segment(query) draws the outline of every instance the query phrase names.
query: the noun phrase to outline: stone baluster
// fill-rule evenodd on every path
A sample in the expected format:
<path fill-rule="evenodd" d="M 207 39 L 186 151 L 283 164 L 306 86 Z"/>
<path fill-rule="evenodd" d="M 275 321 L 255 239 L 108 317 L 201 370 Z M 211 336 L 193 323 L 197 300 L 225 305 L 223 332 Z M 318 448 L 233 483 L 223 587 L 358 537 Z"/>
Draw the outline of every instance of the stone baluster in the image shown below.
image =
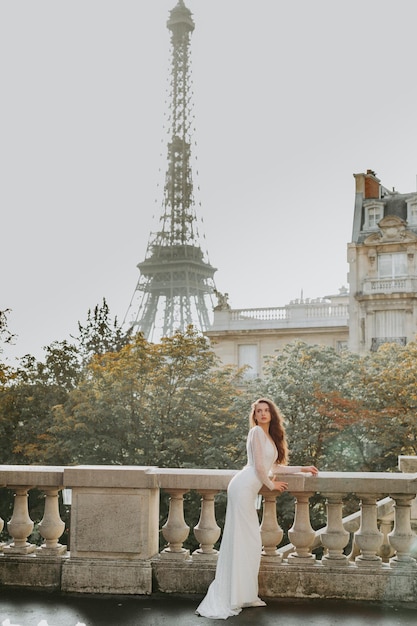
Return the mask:
<path fill-rule="evenodd" d="M 2 532 L 4 525 L 4 521 L 0 516 L 0 533 Z M 3 550 L 4 544 L 4 542 L 0 542 L 0 552 L 4 551 Z"/>
<path fill-rule="evenodd" d="M 28 492 L 31 487 L 21 487 L 15 487 L 13 516 L 7 524 L 8 532 L 13 539 L 12 543 L 4 547 L 4 551 L 16 554 L 28 554 L 36 551 L 36 546 L 27 542 L 27 539 L 33 530 L 34 524 L 29 516 L 28 507 Z"/>
<path fill-rule="evenodd" d="M 389 562 L 390 557 L 394 556 L 395 551 L 390 543 L 389 538 L 389 534 L 393 527 L 393 523 L 394 515 L 393 511 L 385 515 L 379 516 L 379 530 L 383 535 L 383 539 L 381 547 L 378 551 L 378 555 L 381 556 L 383 562 Z"/>
<path fill-rule="evenodd" d="M 218 551 L 214 549 L 214 545 L 220 537 L 221 530 L 216 521 L 214 501 L 217 491 L 213 490 L 201 490 L 201 505 L 200 518 L 198 523 L 194 528 L 194 534 L 199 544 L 199 548 L 193 552 L 193 556 L 202 557 L 208 557 L 211 559 L 217 555 Z"/>
<path fill-rule="evenodd" d="M 181 489 L 166 489 L 170 495 L 168 519 L 162 529 L 162 533 L 168 544 L 166 548 L 161 552 L 161 556 L 177 559 L 188 559 L 190 555 L 189 550 L 183 548 L 183 543 L 188 537 L 190 528 L 185 522 L 184 516 L 183 497 L 187 490 Z"/>
<path fill-rule="evenodd" d="M 358 555 L 359 557 L 360 551 L 355 540 L 355 535 L 356 531 L 358 531 L 360 526 L 360 522 L 359 518 L 354 518 L 344 523 L 344 528 L 350 535 L 352 542 L 351 551 L 348 555 L 348 560 L 353 562 Z"/>
<path fill-rule="evenodd" d="M 388 535 L 390 543 L 397 553 L 390 561 L 391 567 L 401 567 L 416 568 L 416 560 L 410 554 L 412 548 L 416 541 L 416 536 L 411 527 L 411 503 L 414 499 L 416 495 L 402 494 L 391 496 L 394 501 L 394 528 Z"/>
<path fill-rule="evenodd" d="M 315 537 L 315 533 L 310 524 L 309 507 L 309 499 L 315 492 L 298 492 L 293 494 L 295 498 L 295 514 L 293 526 L 288 532 L 289 538 L 296 550 L 288 556 L 288 563 L 294 564 L 303 563 L 310 563 L 314 562 L 316 557 L 312 554 L 311 549 L 313 545 Z"/>
<path fill-rule="evenodd" d="M 377 505 L 376 507 L 377 496 L 373 494 L 358 494 L 361 500 L 360 504 L 361 512 L 361 521 L 359 530 L 355 534 L 355 541 L 360 550 L 361 554 L 354 559 L 358 566 L 364 566 L 373 567 L 382 566 L 382 559 L 377 554 L 383 541 L 383 534 L 378 530 L 377 521 Z"/>
<path fill-rule="evenodd" d="M 343 524 L 343 501 L 342 503 L 343 494 L 339 493 L 326 493 L 327 525 L 321 536 L 321 542 L 327 551 L 322 560 L 322 564 L 328 566 L 344 566 L 348 565 L 348 557 L 342 552 L 349 542 L 350 533 L 344 529 Z"/>
<path fill-rule="evenodd" d="M 260 528 L 263 548 L 262 553 L 262 560 L 265 561 L 268 557 L 272 557 L 274 562 L 277 563 L 282 561 L 282 555 L 277 552 L 277 545 L 279 545 L 283 536 L 283 531 L 279 525 L 277 520 L 276 507 L 276 493 L 270 492 L 263 494 L 263 514 Z"/>
<path fill-rule="evenodd" d="M 64 532 L 65 524 L 60 517 L 58 499 L 59 488 L 45 489 L 45 502 L 44 515 L 42 520 L 38 526 L 41 536 L 45 539 L 45 543 L 38 549 L 39 553 L 51 555 L 63 554 L 67 550 L 66 546 L 59 543 L 58 540 Z"/>

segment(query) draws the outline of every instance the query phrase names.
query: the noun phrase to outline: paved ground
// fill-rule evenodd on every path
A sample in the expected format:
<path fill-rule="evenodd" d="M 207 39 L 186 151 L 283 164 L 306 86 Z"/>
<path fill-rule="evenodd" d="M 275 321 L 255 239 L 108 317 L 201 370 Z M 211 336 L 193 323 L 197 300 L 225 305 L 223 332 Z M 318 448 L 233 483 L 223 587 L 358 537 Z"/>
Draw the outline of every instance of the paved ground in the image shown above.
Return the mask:
<path fill-rule="evenodd" d="M 363 602 L 308 600 L 269 600 L 267 607 L 246 609 L 241 614 L 226 621 L 220 620 L 211 620 L 196 616 L 194 612 L 200 598 L 195 596 L 191 597 L 159 595 L 148 597 L 139 596 L 135 597 L 125 596 L 120 597 L 68 595 L 26 591 L 11 591 L 0 588 L 0 626 L 74 626 L 84 624 L 88 626 L 204 626 L 214 624 L 265 626 L 358 626 L 371 624 L 375 626 L 417 625 L 417 601 L 412 605 L 385 605 Z"/>

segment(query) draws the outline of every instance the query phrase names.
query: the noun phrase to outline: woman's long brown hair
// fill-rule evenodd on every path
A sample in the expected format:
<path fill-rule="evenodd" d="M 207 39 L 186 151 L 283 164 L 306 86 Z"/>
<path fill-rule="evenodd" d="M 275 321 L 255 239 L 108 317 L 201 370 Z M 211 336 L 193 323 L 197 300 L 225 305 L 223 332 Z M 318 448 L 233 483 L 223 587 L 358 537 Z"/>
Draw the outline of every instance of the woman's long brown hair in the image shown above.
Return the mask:
<path fill-rule="evenodd" d="M 252 404 L 250 416 L 249 418 L 250 428 L 254 427 L 257 423 L 255 417 L 256 406 L 260 403 L 264 403 L 268 404 L 271 416 L 271 421 L 269 425 L 269 433 L 276 446 L 278 454 L 278 462 L 282 465 L 286 465 L 288 461 L 288 450 L 283 417 L 280 411 L 273 401 L 265 398 L 260 398 Z"/>

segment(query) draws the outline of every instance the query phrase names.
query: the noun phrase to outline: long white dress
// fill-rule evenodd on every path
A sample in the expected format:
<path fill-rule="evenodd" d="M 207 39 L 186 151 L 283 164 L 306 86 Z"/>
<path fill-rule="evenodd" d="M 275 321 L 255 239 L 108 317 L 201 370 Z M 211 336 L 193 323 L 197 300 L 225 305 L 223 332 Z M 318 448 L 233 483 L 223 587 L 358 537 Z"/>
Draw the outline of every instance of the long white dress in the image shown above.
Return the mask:
<path fill-rule="evenodd" d="M 259 522 L 255 504 L 258 493 L 263 483 L 272 490 L 274 486 L 268 475 L 271 469 L 275 472 L 299 472 L 301 467 L 276 465 L 277 451 L 275 446 L 259 425 L 250 429 L 247 440 L 247 465 L 233 477 L 229 484 L 227 492 L 228 496 L 225 523 L 216 569 L 215 577 L 202 601 L 195 612 L 199 615 L 214 619 L 224 619 L 239 614 L 243 607 L 259 606 L 258 589 L 258 576 L 262 547 Z"/>

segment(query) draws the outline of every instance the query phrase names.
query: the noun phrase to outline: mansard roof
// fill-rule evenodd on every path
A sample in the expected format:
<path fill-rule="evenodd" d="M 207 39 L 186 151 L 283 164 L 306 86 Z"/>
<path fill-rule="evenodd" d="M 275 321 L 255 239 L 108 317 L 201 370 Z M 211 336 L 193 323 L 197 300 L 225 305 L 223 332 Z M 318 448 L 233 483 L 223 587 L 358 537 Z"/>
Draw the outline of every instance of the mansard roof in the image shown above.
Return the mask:
<path fill-rule="evenodd" d="M 399 193 L 394 189 L 391 191 L 381 185 L 380 181 L 372 170 L 367 170 L 366 174 L 354 174 L 356 181 L 356 192 L 352 241 L 355 243 L 363 243 L 371 234 L 376 232 L 376 226 L 369 226 L 369 221 L 367 217 L 367 213 L 371 207 L 377 210 L 379 206 L 381 210 L 380 220 L 389 216 L 394 216 L 399 218 L 405 222 L 406 229 L 417 235 L 417 223 L 411 224 L 407 223 L 408 215 L 408 204 L 410 200 L 417 199 L 417 192 L 405 193 Z"/>
<path fill-rule="evenodd" d="M 403 194 L 395 192 L 383 198 L 384 202 L 384 217 L 390 215 L 394 215 L 406 221 L 407 221 L 407 200 L 411 199 L 412 197 L 417 195 L 416 193 L 412 194 L 412 193 Z"/>

